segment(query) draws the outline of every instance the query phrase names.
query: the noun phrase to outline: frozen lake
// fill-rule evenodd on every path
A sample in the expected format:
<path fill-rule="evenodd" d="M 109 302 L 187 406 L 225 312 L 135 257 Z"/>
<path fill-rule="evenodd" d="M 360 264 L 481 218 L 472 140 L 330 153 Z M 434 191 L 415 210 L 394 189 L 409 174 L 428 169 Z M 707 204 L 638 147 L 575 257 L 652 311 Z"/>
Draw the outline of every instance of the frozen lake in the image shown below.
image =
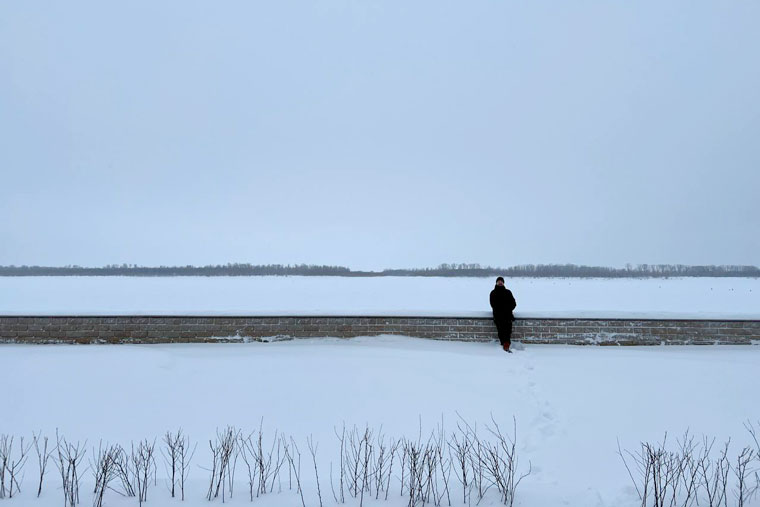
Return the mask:
<path fill-rule="evenodd" d="M 488 297 L 495 281 L 491 278 L 393 277 L 359 278 L 330 277 L 0 277 L 0 315 L 354 315 L 397 315 L 490 316 Z M 521 317 L 538 317 L 711 318 L 760 319 L 760 278 L 592 279 L 567 279 L 515 278 L 506 280 L 517 300 L 516 316 Z"/>

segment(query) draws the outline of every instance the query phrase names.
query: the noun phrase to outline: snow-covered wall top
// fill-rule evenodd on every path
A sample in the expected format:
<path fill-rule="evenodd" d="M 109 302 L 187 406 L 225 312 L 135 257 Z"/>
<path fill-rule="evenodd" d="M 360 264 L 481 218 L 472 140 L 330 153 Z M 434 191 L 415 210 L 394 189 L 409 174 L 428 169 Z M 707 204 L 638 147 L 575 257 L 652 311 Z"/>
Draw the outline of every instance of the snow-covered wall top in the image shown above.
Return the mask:
<path fill-rule="evenodd" d="M 305 315 L 447 316 L 484 317 L 490 314 L 488 295 L 493 286 L 493 279 L 477 278 L 382 277 L 374 278 L 310 277 L 183 277 L 161 278 L 111 277 L 32 277 L 14 278 L 0 277 L 0 315 Z M 616 318 L 751 319 L 760 319 L 760 278 L 600 279 L 555 279 L 515 278 L 506 281 L 518 301 L 516 317 L 527 318 L 555 317 Z"/>

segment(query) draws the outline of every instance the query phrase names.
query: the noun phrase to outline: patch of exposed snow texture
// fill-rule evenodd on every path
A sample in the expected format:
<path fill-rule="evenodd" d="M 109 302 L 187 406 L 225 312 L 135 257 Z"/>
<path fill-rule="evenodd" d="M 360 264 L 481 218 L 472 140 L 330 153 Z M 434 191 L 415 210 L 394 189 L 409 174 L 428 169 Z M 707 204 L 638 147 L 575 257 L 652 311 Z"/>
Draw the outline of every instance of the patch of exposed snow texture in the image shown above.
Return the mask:
<path fill-rule="evenodd" d="M 518 489 L 516 505 L 621 506 L 641 505 L 617 453 L 617 439 L 623 449 L 636 451 L 640 441 L 659 442 L 666 431 L 673 442 L 687 429 L 699 439 L 704 435 L 717 438 L 717 447 L 731 437 L 730 457 L 752 441 L 743 424 L 760 421 L 760 406 L 757 402 L 757 373 L 760 369 L 760 349 L 753 347 L 579 347 L 546 345 L 517 347 L 515 354 L 504 354 L 496 344 L 445 342 L 388 336 L 352 339 L 309 339 L 268 343 L 72 346 L 5 345 L 0 352 L 0 382 L 4 393 L 0 413 L 0 434 L 30 437 L 35 430 L 53 438 L 56 429 L 69 440 L 118 443 L 157 438 L 180 427 L 199 446 L 190 471 L 186 507 L 204 507 L 211 461 L 208 443 L 218 430 L 232 424 L 247 433 L 256 430 L 262 420 L 266 438 L 276 430 L 293 437 L 303 453 L 304 492 L 307 505 L 319 505 L 306 440 L 311 435 L 318 444 L 321 488 L 325 506 L 335 506 L 329 484 L 330 463 L 335 473 L 339 456 L 335 427 L 367 424 L 391 437 L 423 438 L 441 422 L 451 432 L 461 415 L 482 430 L 492 417 L 508 430 L 516 417 L 518 457 L 524 467 L 531 461 L 533 470 Z M 51 463 L 41 499 L 36 499 L 36 457 L 32 449 L 18 496 L 6 505 L 51 507 L 61 505 L 60 475 Z M 255 500 L 255 504 L 280 507 L 301 505 L 299 496 L 288 490 L 286 474 L 282 491 Z M 149 505 L 169 505 L 165 479 L 167 475 L 159 455 L 158 485 L 150 484 Z M 233 505 L 248 505 L 245 470 L 238 467 Z M 105 504 L 111 506 L 137 505 L 137 501 L 108 490 Z M 92 475 L 88 470 L 82 478 L 82 506 L 91 503 Z M 393 494 L 388 501 L 367 504 L 401 507 L 409 500 Z M 490 497 L 480 505 L 496 505 L 497 497 Z"/>

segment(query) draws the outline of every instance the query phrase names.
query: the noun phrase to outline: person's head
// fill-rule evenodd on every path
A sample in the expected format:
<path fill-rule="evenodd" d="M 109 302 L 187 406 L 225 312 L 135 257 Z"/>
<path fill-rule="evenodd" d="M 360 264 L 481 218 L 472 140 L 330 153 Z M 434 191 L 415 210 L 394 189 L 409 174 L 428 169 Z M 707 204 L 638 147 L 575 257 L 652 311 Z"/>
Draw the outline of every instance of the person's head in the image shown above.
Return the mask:
<path fill-rule="evenodd" d="M 496 285 L 499 286 L 504 286 L 504 278 L 500 276 L 496 279 Z"/>

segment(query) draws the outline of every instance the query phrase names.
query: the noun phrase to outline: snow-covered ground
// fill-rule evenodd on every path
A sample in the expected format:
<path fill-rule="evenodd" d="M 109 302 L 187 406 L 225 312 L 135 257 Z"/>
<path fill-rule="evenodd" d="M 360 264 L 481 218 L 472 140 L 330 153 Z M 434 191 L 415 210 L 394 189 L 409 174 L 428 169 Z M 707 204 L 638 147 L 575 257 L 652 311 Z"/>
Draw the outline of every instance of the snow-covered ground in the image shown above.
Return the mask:
<path fill-rule="evenodd" d="M 308 506 L 319 505 L 305 438 L 311 435 L 318 444 L 322 496 L 326 505 L 335 505 L 329 485 L 330 462 L 337 471 L 338 442 L 333 429 L 344 424 L 381 428 L 388 436 L 416 438 L 421 424 L 424 435 L 442 421 L 446 429 L 454 429 L 459 415 L 482 428 L 491 416 L 509 430 L 514 415 L 517 422 L 517 448 L 522 470 L 531 462 L 533 471 L 518 488 L 516 506 L 635 506 L 640 504 L 617 453 L 617 438 L 623 449 L 636 450 L 640 441 L 660 441 L 666 431 L 673 441 L 687 429 L 699 438 L 705 434 L 721 443 L 731 437 L 731 456 L 751 440 L 743 424 L 760 420 L 757 388 L 760 354 L 758 347 L 611 347 L 529 346 L 508 356 L 493 344 L 444 342 L 390 336 L 352 339 L 311 339 L 286 342 L 241 344 L 110 346 L 43 346 L 7 345 L 0 347 L 0 433 L 30 437 L 34 430 L 52 437 L 57 429 L 70 440 L 87 440 L 90 447 L 101 440 L 129 445 L 130 440 L 158 437 L 181 426 L 199 446 L 190 470 L 187 507 L 206 505 L 210 460 L 208 442 L 218 428 L 233 425 L 247 432 L 257 429 L 262 417 L 265 436 L 278 430 L 294 438 L 304 455 L 305 501 Z M 41 499 L 36 499 L 36 456 L 31 452 L 19 497 L 6 502 L 9 506 L 62 506 L 60 478 L 51 463 Z M 151 485 L 148 505 L 183 505 L 168 498 L 163 465 L 158 466 L 158 486 Z M 283 492 L 256 499 L 256 504 L 281 507 L 301 505 L 300 497 L 285 487 Z M 250 505 L 245 494 L 245 472 L 238 468 L 233 505 Z M 106 492 L 106 506 L 137 505 L 137 500 Z M 92 481 L 89 470 L 83 477 L 82 505 L 91 505 Z M 389 501 L 365 504 L 401 507 L 407 500 L 392 494 Z M 480 505 L 492 505 L 493 496 Z"/>
<path fill-rule="evenodd" d="M 113 277 L 0 277 L 0 315 L 110 315 L 129 314 L 158 315 L 425 315 L 489 316 L 488 294 L 493 287 L 493 278 L 378 277 L 374 278 L 311 277 L 173 277 L 161 278 Z M 556 279 L 514 278 L 506 281 L 518 301 L 517 317 L 587 317 L 740 318 L 760 319 L 760 278 L 592 279 Z"/>

